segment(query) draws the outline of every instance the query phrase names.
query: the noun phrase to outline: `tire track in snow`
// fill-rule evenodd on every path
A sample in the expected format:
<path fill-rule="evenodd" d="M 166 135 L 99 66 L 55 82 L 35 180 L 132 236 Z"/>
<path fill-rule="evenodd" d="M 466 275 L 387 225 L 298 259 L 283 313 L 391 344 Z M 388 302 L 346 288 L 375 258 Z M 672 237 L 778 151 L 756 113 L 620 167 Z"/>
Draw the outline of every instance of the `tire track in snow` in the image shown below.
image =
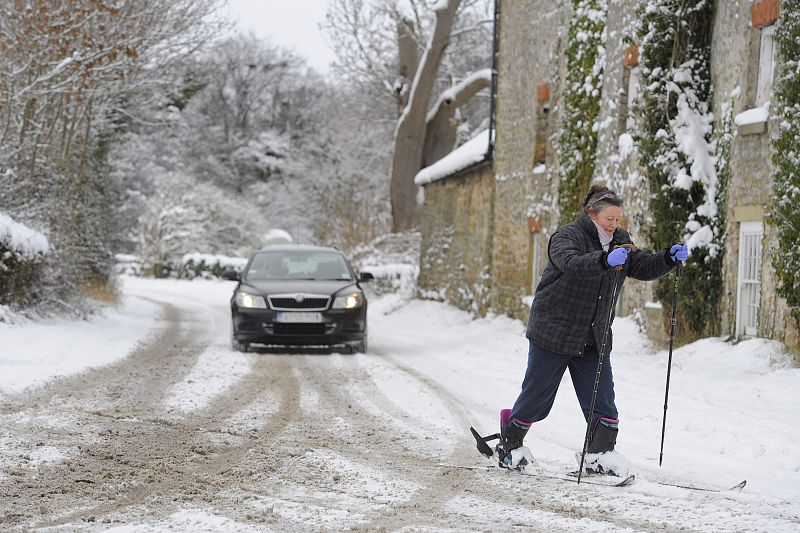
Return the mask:
<path fill-rule="evenodd" d="M 183 422 L 161 419 L 161 400 L 169 387 L 188 372 L 207 343 L 197 342 L 204 337 L 193 319 L 183 320 L 184 312 L 173 305 L 163 303 L 166 327 L 151 340 L 138 347 L 131 356 L 117 364 L 63 380 L 37 391 L 36 401 L 47 404 L 52 417 L 67 411 L 77 418 L 77 427 L 71 427 L 64 438 L 79 449 L 78 457 L 33 471 L 0 484 L 0 495 L 12 496 L 14 505 L 0 520 L 7 524 L 37 520 L 38 526 L 66 524 L 81 519 L 95 520 L 105 515 L 122 513 L 127 508 L 158 496 L 159 502 L 182 499 L 197 489 L 218 491 L 225 483 L 213 480 L 240 464 L 250 450 L 272 440 L 285 428 L 292 409 L 281 408 L 244 442 L 229 446 L 198 446 L 197 442 L 215 434 L 227 439 L 226 431 L 214 428 L 218 422 L 264 392 L 266 386 L 276 390 L 274 397 L 281 407 L 296 404 L 299 397 L 297 382 L 291 364 L 257 356 L 252 371 L 236 390 L 218 397 L 207 409 Z M 91 409 L 101 398 L 113 407 L 108 410 Z M 29 436 L 32 441 L 42 437 L 40 432 Z M 88 384 L 100 382 L 94 389 Z M 190 340 L 190 347 L 181 345 Z"/>
<path fill-rule="evenodd" d="M 121 477 L 126 485 L 110 499 L 92 485 L 84 499 L 90 502 L 108 500 L 104 503 L 82 506 L 72 503 L 68 508 L 81 507 L 57 518 L 36 523 L 34 527 L 50 527 L 84 521 L 97 521 L 108 515 L 126 514 L 126 522 L 138 514 L 152 521 L 155 510 L 162 514 L 180 509 L 183 502 L 212 498 L 236 480 L 251 475 L 246 458 L 252 451 L 266 446 L 285 430 L 293 412 L 288 406 L 296 404 L 299 397 L 298 385 L 290 361 L 262 359 L 254 365 L 254 372 L 263 382 L 277 386 L 275 397 L 281 408 L 259 430 L 236 444 L 209 445 L 193 440 L 192 436 L 207 436 L 208 432 L 182 424 L 147 424 L 142 427 L 130 427 L 118 432 L 116 445 L 94 446 L 91 455 L 98 464 L 93 470 L 113 471 L 120 454 L 126 468 L 118 469 L 111 481 L 112 487 Z M 210 408 L 199 420 L 205 422 L 216 419 Z M 258 393 L 244 395 L 233 401 L 245 400 Z M 226 405 L 224 412 L 233 409 L 233 405 Z M 258 385 L 258 392 L 263 391 L 263 385 Z"/>
<path fill-rule="evenodd" d="M 384 394 L 358 359 L 346 355 L 337 359 L 318 361 L 305 360 L 309 369 L 304 373 L 322 396 L 320 403 L 334 414 L 346 413 L 354 433 L 347 439 L 327 432 L 326 443 L 334 452 L 355 463 L 389 473 L 392 478 L 415 483 L 419 486 L 410 497 L 368 513 L 369 528 L 396 528 L 405 525 L 413 526 L 421 515 L 428 522 L 436 517 L 443 523 L 450 522 L 446 507 L 449 501 L 472 484 L 478 478 L 474 472 L 462 470 L 445 473 L 432 467 L 432 458 L 407 454 L 408 450 L 398 450 L 398 438 L 387 439 L 386 423 L 397 418 L 402 408 Z M 467 424 L 467 414 L 460 402 L 426 378 L 409 369 L 400 369 L 427 387 L 457 418 L 460 425 Z M 378 408 L 379 412 L 368 410 L 348 393 L 348 385 L 369 389 L 369 404 Z M 458 444 L 444 461 L 464 461 L 469 453 L 468 441 L 460 438 Z M 399 369 L 399 363 L 393 362 L 392 368 Z M 429 422 L 419 419 L 426 425 L 430 426 Z"/>
<path fill-rule="evenodd" d="M 430 521 L 435 515 L 443 524 L 448 524 L 450 515 L 447 510 L 448 502 L 466 490 L 478 480 L 477 472 L 466 470 L 459 470 L 448 472 L 432 472 L 427 476 L 426 485 L 422 490 L 416 492 L 409 501 L 374 519 L 370 527 L 386 527 L 397 528 L 418 526 L 419 517 L 424 517 Z M 381 359 L 425 386 L 442 402 L 466 436 L 469 426 L 469 413 L 460 400 L 433 380 L 389 356 L 382 356 Z M 462 464 L 474 457 L 470 440 L 459 436 L 451 454 L 442 461 L 455 464 Z M 428 463 L 428 471 L 436 469 L 433 465 Z"/>

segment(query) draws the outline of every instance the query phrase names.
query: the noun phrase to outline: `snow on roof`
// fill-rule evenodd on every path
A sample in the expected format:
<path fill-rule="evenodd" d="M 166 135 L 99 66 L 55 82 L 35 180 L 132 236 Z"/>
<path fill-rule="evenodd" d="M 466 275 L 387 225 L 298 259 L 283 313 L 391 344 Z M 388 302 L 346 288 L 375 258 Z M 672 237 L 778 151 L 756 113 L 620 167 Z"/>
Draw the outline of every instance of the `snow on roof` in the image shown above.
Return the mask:
<path fill-rule="evenodd" d="M 14 252 L 16 252 L 29 259 L 33 259 L 38 254 L 46 254 L 49 250 L 49 243 L 45 235 L 22 224 L 17 222 L 7 215 L 0 213 L 0 243 Z"/>
<path fill-rule="evenodd" d="M 480 132 L 471 139 L 459 147 L 443 158 L 429 166 L 422 169 L 415 177 L 414 181 L 416 185 L 425 185 L 449 176 L 474 164 L 483 161 L 486 157 L 488 153 L 489 133 L 488 129 Z"/>

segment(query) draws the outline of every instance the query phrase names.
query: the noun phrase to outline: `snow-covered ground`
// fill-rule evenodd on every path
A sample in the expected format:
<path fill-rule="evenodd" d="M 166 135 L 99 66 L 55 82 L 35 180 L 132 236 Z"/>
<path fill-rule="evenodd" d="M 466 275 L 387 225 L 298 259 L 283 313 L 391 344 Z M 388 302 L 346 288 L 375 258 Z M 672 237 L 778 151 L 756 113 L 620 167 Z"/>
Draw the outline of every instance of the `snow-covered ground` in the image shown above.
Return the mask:
<path fill-rule="evenodd" d="M 617 449 L 626 455 L 638 477 L 634 486 L 614 492 L 602 514 L 617 513 L 670 528 L 670 517 L 680 517 L 681 526 L 708 531 L 735 530 L 800 531 L 800 455 L 796 452 L 800 436 L 796 405 L 800 373 L 778 343 L 755 339 L 733 344 L 707 338 L 674 351 L 663 467 L 658 466 L 667 351 L 655 349 L 630 319 L 620 318 L 614 323 L 615 349 L 612 358 L 621 423 Z M 390 295 L 370 300 L 370 351 L 356 356 L 328 355 L 329 369 L 344 372 L 365 371 L 380 394 L 356 381 L 342 384 L 343 392 L 367 411 L 386 412 L 396 405 L 396 414 L 385 424 L 404 436 L 398 440 L 413 454 L 444 462 L 468 436 L 468 424 L 487 434 L 497 431 L 498 410 L 514 403 L 528 357 L 523 323 L 503 317 L 476 319 L 447 305 L 425 301 L 404 302 Z M 153 301 L 194 308 L 194 320 L 203 325 L 211 340 L 184 376 L 176 380 L 163 401 L 166 418 L 199 412 L 246 379 L 254 365 L 267 365 L 268 361 L 228 350 L 229 326 L 222 318 L 234 283 L 219 281 L 178 281 L 125 278 L 123 304 L 115 311 L 86 322 L 0 325 L 2 339 L 0 393 L 7 398 L 49 379 L 120 360 L 160 326 L 161 309 Z M 563 468 L 573 463 L 573 453 L 581 447 L 585 427 L 569 379 L 566 375 L 550 416 L 533 427 L 525 442 L 544 464 Z M 388 479 L 372 466 L 356 464 L 333 451 L 321 451 L 312 458 L 335 472 L 337 491 L 373 492 L 372 501 L 385 503 L 403 500 L 419 486 L 411 480 Z M 240 522 L 194 503 L 170 517 L 124 525 L 113 531 L 204 530 L 257 531 L 242 515 Z M 520 520 L 558 529 L 607 530 L 610 523 L 539 510 L 535 503 L 515 503 Z M 509 506 L 480 501 L 472 492 L 458 492 L 445 503 L 452 514 L 488 520 L 509 513 Z M 303 507 L 305 526 L 338 529 L 357 525 L 360 513 L 331 514 L 312 505 L 323 500 L 317 494 Z M 258 397 L 250 405 L 251 412 L 232 412 L 226 423 L 237 431 L 258 429 L 275 410 L 275 403 Z M 653 483 L 658 480 L 723 487 L 744 479 L 749 482 L 743 492 L 720 496 L 686 492 Z M 54 444 L 36 448 L 31 467 L 62 460 L 70 454 Z M 345 438 L 358 427 L 346 411 L 330 421 L 330 433 Z M 321 409 L 323 389 L 303 388 L 297 401 L 304 410 Z M 261 495 L 248 506 L 269 505 L 273 513 L 287 512 L 275 495 Z M 774 516 L 762 513 L 743 522 L 741 510 L 752 506 L 778 509 Z M 582 492 L 574 491 L 561 496 L 577 505 L 586 501 Z M 655 497 L 664 502 L 657 512 L 639 501 Z M 461 461 L 475 465 L 486 464 L 477 453 Z M 0 457 L 10 452 L 5 440 L 0 438 Z M 372 482 L 347 484 L 347 475 Z"/>
<path fill-rule="evenodd" d="M 74 374 L 91 367 L 113 363 L 131 352 L 139 341 L 155 328 L 158 317 L 158 306 L 148 301 L 125 294 L 117 309 L 110 308 L 86 321 L 49 320 L 42 322 L 18 320 L 16 324 L 0 323 L 0 399 L 3 394 L 22 391 L 27 387 L 38 385 L 54 378 Z"/>
<path fill-rule="evenodd" d="M 800 369 L 794 367 L 779 343 L 756 338 L 733 345 L 717 339 L 704 339 L 674 350 L 663 465 L 658 467 L 668 351 L 655 349 L 630 318 L 618 318 L 614 325 L 615 346 L 611 359 L 621 423 L 617 447 L 645 477 L 675 479 L 715 485 L 747 479 L 750 489 L 776 497 L 800 500 L 800 458 L 796 445 L 800 440 L 800 427 L 797 422 L 797 392 L 800 388 Z M 513 406 L 526 366 L 528 344 L 524 336 L 525 324 L 505 318 L 475 319 L 449 306 L 431 302 L 413 301 L 388 315 L 380 315 L 381 301 L 370 318 L 376 333 L 371 342 L 373 354 L 401 356 L 403 363 L 430 377 L 463 401 L 475 415 L 475 427 L 486 434 L 497 431 L 497 409 Z M 534 425 L 525 440 L 536 456 L 567 463 L 581 446 L 585 425 L 567 372 L 548 419 Z M 407 386 L 387 373 L 379 382 L 387 394 L 403 396 Z M 367 356 L 365 363 L 380 371 L 380 357 Z M 413 410 L 426 408 L 413 401 L 405 404 Z"/>

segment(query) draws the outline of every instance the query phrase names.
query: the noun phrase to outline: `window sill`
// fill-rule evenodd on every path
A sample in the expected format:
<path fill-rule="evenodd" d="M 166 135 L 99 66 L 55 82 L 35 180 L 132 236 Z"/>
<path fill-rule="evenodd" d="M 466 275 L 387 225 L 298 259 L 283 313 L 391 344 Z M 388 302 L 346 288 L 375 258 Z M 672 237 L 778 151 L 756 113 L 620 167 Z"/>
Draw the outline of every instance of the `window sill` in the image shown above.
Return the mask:
<path fill-rule="evenodd" d="M 759 123 L 753 123 L 742 125 L 737 126 L 737 131 L 739 135 L 744 136 L 755 135 L 762 134 L 766 132 L 766 122 L 761 122 Z"/>
<path fill-rule="evenodd" d="M 769 116 L 768 106 L 749 109 L 738 114 L 734 117 L 734 122 L 737 127 L 737 131 L 739 135 L 751 135 L 760 134 L 766 132 L 766 127 Z"/>

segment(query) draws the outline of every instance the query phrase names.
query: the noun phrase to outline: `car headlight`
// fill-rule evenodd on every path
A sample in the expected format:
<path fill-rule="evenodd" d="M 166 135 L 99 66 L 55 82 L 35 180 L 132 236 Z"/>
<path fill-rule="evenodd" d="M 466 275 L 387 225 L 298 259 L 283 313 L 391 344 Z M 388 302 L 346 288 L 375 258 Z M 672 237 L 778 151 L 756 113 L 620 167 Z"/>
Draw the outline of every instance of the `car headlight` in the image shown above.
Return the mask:
<path fill-rule="evenodd" d="M 363 293 L 359 292 L 355 292 L 346 295 L 338 296 L 335 299 L 332 308 L 335 309 L 352 309 L 360 307 L 365 303 L 365 299 Z"/>
<path fill-rule="evenodd" d="M 261 296 L 254 295 L 242 291 L 238 291 L 235 296 L 235 302 L 239 307 L 246 308 L 251 308 L 266 309 L 267 307 L 265 299 Z"/>

